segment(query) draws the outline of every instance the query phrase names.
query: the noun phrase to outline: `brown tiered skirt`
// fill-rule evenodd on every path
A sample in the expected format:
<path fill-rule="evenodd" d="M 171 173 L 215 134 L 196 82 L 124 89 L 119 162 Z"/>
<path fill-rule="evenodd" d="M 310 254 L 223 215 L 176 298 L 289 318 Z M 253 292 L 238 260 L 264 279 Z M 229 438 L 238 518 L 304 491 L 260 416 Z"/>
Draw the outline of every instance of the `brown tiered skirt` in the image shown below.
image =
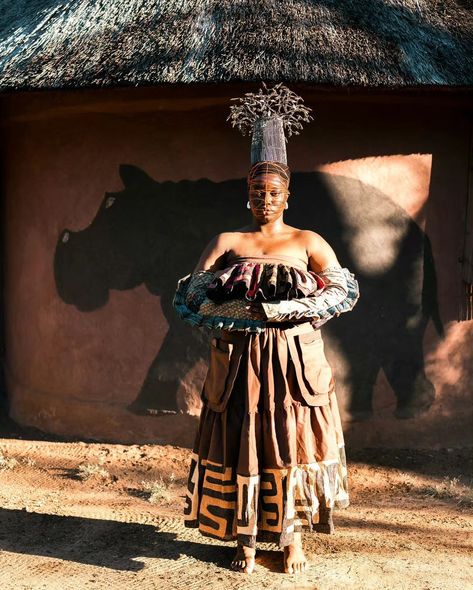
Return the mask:
<path fill-rule="evenodd" d="M 300 531 L 333 533 L 332 511 L 334 507 L 343 508 L 349 505 L 345 448 L 332 371 L 325 357 L 321 333 L 306 322 L 298 325 L 275 324 L 260 333 L 222 331 L 211 339 L 209 369 L 201 394 L 203 405 L 191 459 L 184 512 L 184 524 L 188 527 L 197 527 L 202 534 L 223 540 L 235 540 L 244 545 L 255 548 L 256 540 L 274 542 L 283 547 L 293 542 L 293 533 Z"/>

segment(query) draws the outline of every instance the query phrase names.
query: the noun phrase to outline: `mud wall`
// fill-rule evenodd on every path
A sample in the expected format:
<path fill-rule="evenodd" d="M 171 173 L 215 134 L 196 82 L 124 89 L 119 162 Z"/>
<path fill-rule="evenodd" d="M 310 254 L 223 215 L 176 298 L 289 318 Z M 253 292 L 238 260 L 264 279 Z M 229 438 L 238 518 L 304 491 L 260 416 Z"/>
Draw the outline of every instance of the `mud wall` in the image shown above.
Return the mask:
<path fill-rule="evenodd" d="M 249 142 L 226 123 L 229 99 L 249 90 L 236 85 L 17 94 L 2 98 L 2 179 L 5 261 L 5 371 L 10 415 L 17 421 L 53 433 L 111 441 L 192 444 L 200 406 L 199 395 L 207 364 L 207 335 L 177 320 L 170 304 L 177 279 L 191 271 L 207 241 L 218 232 L 238 227 L 248 220 L 244 179 L 249 161 Z M 471 115 L 466 102 L 456 95 L 349 93 L 296 87 L 316 113 L 314 121 L 288 144 L 288 158 L 293 174 L 286 223 L 320 232 L 333 246 L 341 262 L 357 274 L 362 295 L 354 312 L 333 320 L 323 328 L 328 358 L 333 365 L 348 446 L 438 447 L 471 444 L 472 322 L 457 322 L 461 293 L 460 259 L 463 244 Z M 435 397 L 430 409 L 415 416 L 398 409 L 413 400 L 421 402 Z"/>

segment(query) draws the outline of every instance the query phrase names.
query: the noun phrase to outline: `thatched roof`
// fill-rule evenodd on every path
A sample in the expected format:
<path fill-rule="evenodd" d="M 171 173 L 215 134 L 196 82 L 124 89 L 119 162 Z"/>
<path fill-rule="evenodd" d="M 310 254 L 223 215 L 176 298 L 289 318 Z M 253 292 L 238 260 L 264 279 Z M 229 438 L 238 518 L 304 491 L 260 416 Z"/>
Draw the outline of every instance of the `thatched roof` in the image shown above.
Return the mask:
<path fill-rule="evenodd" d="M 0 0 L 0 89 L 132 85 L 185 82 L 265 81 L 311 82 L 319 84 L 368 86 L 473 85 L 473 0 L 171 0 Z"/>

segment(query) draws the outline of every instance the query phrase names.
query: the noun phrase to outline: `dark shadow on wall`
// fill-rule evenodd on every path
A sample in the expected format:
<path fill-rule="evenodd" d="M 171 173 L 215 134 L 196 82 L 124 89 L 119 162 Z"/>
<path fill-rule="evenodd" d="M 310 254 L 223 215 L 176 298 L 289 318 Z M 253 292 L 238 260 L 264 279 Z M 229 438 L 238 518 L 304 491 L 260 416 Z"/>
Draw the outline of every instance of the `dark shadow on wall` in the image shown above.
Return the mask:
<path fill-rule="evenodd" d="M 353 311 L 329 322 L 323 329 L 336 341 L 348 365 L 349 409 L 354 419 L 365 419 L 371 416 L 373 389 L 379 370 L 383 369 L 397 398 L 397 418 L 413 417 L 430 406 L 435 396 L 434 388 L 424 372 L 423 337 L 428 321 L 432 319 L 440 336 L 443 331 L 438 309 L 435 267 L 428 238 L 406 212 L 380 191 L 349 178 L 318 173 L 293 173 L 291 180 L 290 206 L 284 217 L 288 224 L 318 232 L 332 245 L 341 263 L 356 274 L 362 296 Z M 208 336 L 206 332 L 190 328 L 179 319 L 171 306 L 177 279 L 192 271 L 204 246 L 217 233 L 234 229 L 248 223 L 245 179 L 216 183 L 206 180 L 157 183 L 136 166 L 122 165 L 119 171 L 125 187 L 122 192 L 106 194 L 92 223 L 82 231 L 63 230 L 59 236 L 54 263 L 57 290 L 63 301 L 85 312 L 107 305 L 110 289 L 127 290 L 144 283 L 151 293 L 160 297 L 163 313 L 169 325 L 165 339 L 130 410 L 140 414 L 174 413 L 179 410 L 177 396 L 179 384 L 200 359 L 208 360 Z"/>

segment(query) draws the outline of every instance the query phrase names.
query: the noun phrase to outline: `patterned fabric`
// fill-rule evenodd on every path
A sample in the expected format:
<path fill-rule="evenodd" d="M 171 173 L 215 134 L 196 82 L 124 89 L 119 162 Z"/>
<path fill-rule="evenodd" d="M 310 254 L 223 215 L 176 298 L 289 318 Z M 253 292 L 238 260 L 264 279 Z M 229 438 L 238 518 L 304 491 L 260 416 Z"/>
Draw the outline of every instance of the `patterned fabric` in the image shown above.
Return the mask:
<path fill-rule="evenodd" d="M 173 301 L 173 307 L 181 319 L 192 326 L 211 329 L 242 330 L 249 332 L 259 332 L 265 329 L 265 321 L 252 319 L 251 314 L 245 309 L 247 302 L 242 299 L 227 302 L 219 305 L 207 298 L 206 291 L 209 282 L 215 277 L 211 271 L 199 271 L 187 275 L 179 279 Z"/>
<path fill-rule="evenodd" d="M 202 304 L 207 300 L 206 291 L 211 281 L 213 281 L 214 275 L 211 271 L 198 271 L 189 276 L 189 280 L 185 295 L 185 303 L 193 312 L 198 312 Z"/>
<path fill-rule="evenodd" d="M 215 314 L 221 315 L 238 320 L 253 320 L 252 311 L 245 309 L 248 304 L 244 299 L 235 299 L 222 302 L 218 304 L 213 301 L 206 299 L 202 304 L 199 311 L 203 315 L 209 317 Z"/>
<path fill-rule="evenodd" d="M 324 288 L 325 283 L 314 271 L 305 271 L 287 264 L 279 263 L 267 263 L 259 261 L 244 261 L 230 266 L 215 273 L 214 279 L 208 286 L 206 295 L 211 299 L 217 302 L 238 298 L 244 298 L 250 301 L 271 301 L 283 299 L 301 298 L 316 294 Z"/>

